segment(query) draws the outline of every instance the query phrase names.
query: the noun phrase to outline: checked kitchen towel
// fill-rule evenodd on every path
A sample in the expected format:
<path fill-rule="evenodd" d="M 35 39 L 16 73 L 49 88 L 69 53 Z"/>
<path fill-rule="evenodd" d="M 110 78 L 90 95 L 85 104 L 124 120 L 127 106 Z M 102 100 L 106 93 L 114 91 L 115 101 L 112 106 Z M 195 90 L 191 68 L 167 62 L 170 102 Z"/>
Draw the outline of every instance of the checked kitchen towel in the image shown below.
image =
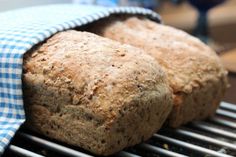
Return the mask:
<path fill-rule="evenodd" d="M 160 18 L 158 14 L 146 9 L 133 7 L 122 7 L 110 8 L 94 6 L 82 5 L 62 4 L 64 5 L 52 5 L 22 9 L 0 13 L 0 155 L 2 154 L 17 130 L 25 120 L 25 116 L 23 104 L 22 83 L 21 76 L 22 74 L 23 54 L 39 42 L 41 42 L 52 35 L 58 32 L 87 24 L 102 18 L 107 17 L 112 14 L 137 14 L 146 16 L 160 23 Z"/>

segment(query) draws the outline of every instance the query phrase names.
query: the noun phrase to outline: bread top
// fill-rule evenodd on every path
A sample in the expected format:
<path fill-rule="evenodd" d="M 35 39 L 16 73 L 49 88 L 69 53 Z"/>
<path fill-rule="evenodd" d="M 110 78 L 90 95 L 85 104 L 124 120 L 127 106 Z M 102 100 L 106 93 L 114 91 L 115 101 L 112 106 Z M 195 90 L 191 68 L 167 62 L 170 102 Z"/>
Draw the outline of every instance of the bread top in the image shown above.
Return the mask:
<path fill-rule="evenodd" d="M 69 100 L 68 105 L 78 105 L 83 106 L 85 110 L 90 110 L 91 114 L 99 116 L 103 119 L 116 117 L 118 110 L 124 108 L 132 98 L 145 92 L 154 91 L 159 91 L 160 96 L 167 93 L 171 93 L 165 74 L 155 59 L 148 55 L 140 49 L 113 41 L 88 32 L 70 31 L 58 33 L 36 48 L 24 56 L 24 75 L 37 75 L 37 81 L 50 87 L 62 89 L 69 89 L 72 98 Z M 34 82 L 34 85 L 41 83 Z"/>
<path fill-rule="evenodd" d="M 225 77 L 227 73 L 223 67 L 221 62 L 215 52 L 206 45 L 196 38 L 191 36 L 183 31 L 175 29 L 175 28 L 159 24 L 151 21 L 147 19 L 142 19 L 133 17 L 122 19 L 114 18 L 106 22 L 100 23 L 100 27 L 96 32 L 101 35 L 118 41 L 124 43 L 130 44 L 138 47 L 143 49 L 152 56 L 158 60 L 158 61 L 165 70 L 167 74 L 170 85 L 175 93 L 181 92 L 188 93 L 192 92 L 193 88 L 200 87 L 206 85 L 210 81 L 217 81 L 220 77 Z"/>

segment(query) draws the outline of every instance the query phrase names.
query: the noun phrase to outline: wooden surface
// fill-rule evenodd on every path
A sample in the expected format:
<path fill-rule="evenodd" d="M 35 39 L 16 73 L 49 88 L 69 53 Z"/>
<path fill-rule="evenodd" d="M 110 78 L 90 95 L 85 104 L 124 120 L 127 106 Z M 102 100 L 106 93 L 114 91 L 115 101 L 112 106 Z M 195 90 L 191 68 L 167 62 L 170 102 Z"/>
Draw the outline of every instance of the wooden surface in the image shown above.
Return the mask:
<path fill-rule="evenodd" d="M 211 41 L 210 46 L 218 52 L 222 52 L 222 59 L 227 69 L 230 70 L 229 75 L 229 79 L 230 87 L 227 91 L 223 100 L 227 102 L 236 104 L 236 73 L 234 73 L 236 69 L 235 64 L 236 66 L 236 7 L 236 0 L 227 0 L 225 3 L 213 9 L 209 12 L 209 34 Z M 195 9 L 187 3 L 177 6 L 167 2 L 165 2 L 162 6 L 157 12 L 161 14 L 165 24 L 173 26 L 184 30 L 188 32 L 192 31 L 196 23 L 197 17 L 198 15 Z M 226 53 L 224 49 L 231 50 Z"/>
<path fill-rule="evenodd" d="M 221 54 L 220 57 L 223 62 L 225 67 L 229 72 L 229 76 L 228 79 L 229 77 L 230 88 L 228 89 L 226 94 L 224 98 L 224 101 L 236 104 L 236 48 L 233 49 L 228 51 Z"/>
<path fill-rule="evenodd" d="M 217 45 L 217 49 L 219 47 L 236 47 L 236 0 L 227 0 L 226 2 L 210 10 L 208 18 L 209 28 L 209 35 L 210 39 L 214 42 L 213 46 Z M 198 15 L 196 9 L 186 2 L 180 5 L 175 5 L 166 0 L 165 4 L 164 2 L 157 12 L 160 13 L 165 24 L 184 30 L 190 33 L 191 33 L 196 24 L 196 22 Z"/>
<path fill-rule="evenodd" d="M 227 70 L 233 73 L 236 73 L 236 48 L 233 49 L 227 52 L 222 54 L 221 56 L 220 54 L 220 57 L 224 65 Z"/>
<path fill-rule="evenodd" d="M 230 87 L 231 88 L 227 89 L 227 91 L 224 98 L 223 97 L 223 101 L 225 101 L 231 103 L 236 104 L 236 74 L 230 73 L 229 72 L 229 77 L 228 77 L 229 79 Z"/>
<path fill-rule="evenodd" d="M 193 8 L 190 4 L 186 2 L 180 5 L 175 5 L 166 1 L 167 2 L 163 3 L 159 10 L 156 11 L 161 14 L 163 20 L 164 20 L 165 24 L 174 26 L 181 29 L 188 30 L 192 29 L 195 26 L 198 15 L 198 13 L 195 8 Z M 232 23 L 236 23 L 236 0 L 227 0 L 226 2 L 216 7 L 215 7 L 209 11 L 208 18 L 210 27 L 220 26 L 223 25 Z"/>

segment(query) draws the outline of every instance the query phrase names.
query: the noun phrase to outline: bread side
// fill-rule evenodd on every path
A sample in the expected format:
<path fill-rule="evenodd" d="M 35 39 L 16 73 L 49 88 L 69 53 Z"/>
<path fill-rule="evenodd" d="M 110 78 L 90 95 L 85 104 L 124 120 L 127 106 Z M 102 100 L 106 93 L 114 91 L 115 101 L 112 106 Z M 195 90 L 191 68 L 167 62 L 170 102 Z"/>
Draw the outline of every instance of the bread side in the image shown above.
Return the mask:
<path fill-rule="evenodd" d="M 167 83 L 166 77 L 163 71 L 155 60 L 140 49 L 103 38 L 93 34 L 85 32 L 67 31 L 56 34 L 41 45 L 24 56 L 24 72 L 23 76 L 24 92 L 24 99 L 26 114 L 26 124 L 32 129 L 49 137 L 77 146 L 79 146 L 96 154 L 103 155 L 108 155 L 116 152 L 128 146 L 131 146 L 149 138 L 155 132 L 160 128 L 171 110 L 172 104 L 171 91 Z"/>
<path fill-rule="evenodd" d="M 114 18 L 106 21 L 102 21 L 96 25 L 95 33 L 99 34 L 102 36 L 124 43 L 130 44 L 143 49 L 157 60 L 167 74 L 169 84 L 173 90 L 174 108 L 170 115 L 169 124 L 174 127 L 181 125 L 195 119 L 202 119 L 214 114 L 215 111 L 225 91 L 227 84 L 226 75 L 227 73 L 224 69 L 219 59 L 213 50 L 195 38 L 182 31 L 150 21 L 150 20 L 132 17 L 130 18 L 122 18 L 124 19 Z M 93 29 L 87 28 L 91 31 Z"/>

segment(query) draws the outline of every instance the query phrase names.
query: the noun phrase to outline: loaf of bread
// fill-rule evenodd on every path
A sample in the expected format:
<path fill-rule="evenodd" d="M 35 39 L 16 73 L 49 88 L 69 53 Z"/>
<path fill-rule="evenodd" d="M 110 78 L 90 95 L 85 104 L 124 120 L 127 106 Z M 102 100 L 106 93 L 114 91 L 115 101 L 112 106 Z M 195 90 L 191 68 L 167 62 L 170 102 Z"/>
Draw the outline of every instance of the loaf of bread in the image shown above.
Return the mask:
<path fill-rule="evenodd" d="M 71 31 L 67 31 L 56 34 L 44 43 L 39 45 L 24 56 L 23 82 L 24 88 L 24 99 L 26 115 L 26 126 L 40 133 L 52 138 L 77 146 L 79 146 L 96 154 L 103 155 L 109 155 L 121 150 L 125 147 L 134 145 L 142 141 L 147 139 L 160 128 L 170 112 L 172 107 L 171 89 L 168 85 L 166 75 L 155 60 L 140 49 L 124 44 L 119 43 L 87 32 Z"/>
<path fill-rule="evenodd" d="M 206 118 L 214 114 L 221 100 L 227 86 L 227 81 L 226 77 L 227 73 L 224 69 L 218 57 L 215 52 L 196 38 L 193 37 L 184 32 L 165 25 L 158 24 L 147 19 L 143 19 L 134 17 L 118 18 L 120 17 L 114 17 L 107 20 L 99 22 L 86 28 L 100 35 L 120 42 L 129 44 L 143 49 L 157 60 L 167 74 L 169 83 L 173 91 L 174 106 L 167 123 L 174 128 L 193 120 L 198 120 Z"/>

